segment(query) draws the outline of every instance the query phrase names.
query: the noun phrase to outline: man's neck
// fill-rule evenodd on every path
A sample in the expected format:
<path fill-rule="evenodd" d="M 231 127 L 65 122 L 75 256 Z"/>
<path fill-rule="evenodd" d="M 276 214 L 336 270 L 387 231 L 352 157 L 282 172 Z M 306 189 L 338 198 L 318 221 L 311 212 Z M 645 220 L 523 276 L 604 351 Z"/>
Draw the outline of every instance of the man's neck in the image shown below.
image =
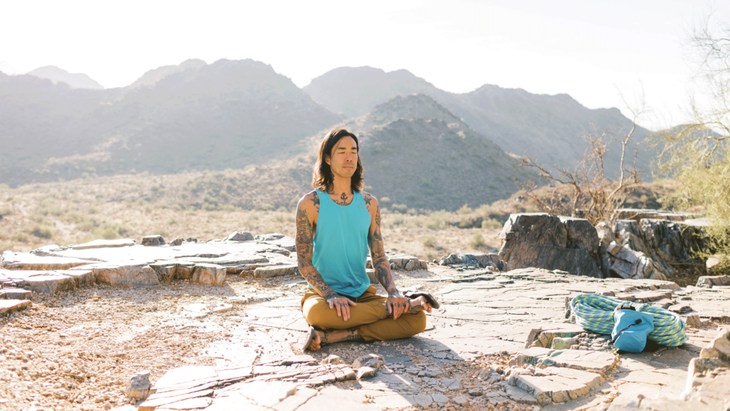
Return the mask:
<path fill-rule="evenodd" d="M 332 188 L 332 192 L 329 194 L 340 194 L 344 193 L 348 195 L 352 194 L 351 185 L 351 178 L 340 178 L 336 175 L 333 180 Z"/>

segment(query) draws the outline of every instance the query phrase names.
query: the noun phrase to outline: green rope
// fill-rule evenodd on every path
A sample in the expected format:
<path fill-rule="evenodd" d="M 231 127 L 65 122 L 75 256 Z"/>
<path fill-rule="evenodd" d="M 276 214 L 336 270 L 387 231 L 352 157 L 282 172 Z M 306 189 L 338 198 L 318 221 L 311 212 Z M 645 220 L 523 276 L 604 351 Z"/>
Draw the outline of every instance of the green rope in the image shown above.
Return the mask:
<path fill-rule="evenodd" d="M 590 293 L 584 293 L 573 298 L 570 304 L 571 310 L 575 315 L 577 324 L 588 330 L 601 334 L 611 334 L 614 324 L 613 312 L 616 307 L 622 304 L 632 306 L 638 311 L 652 314 L 654 318 L 654 330 L 647 337 L 661 345 L 673 347 L 682 345 L 687 339 L 685 331 L 685 324 L 679 316 L 665 309 L 649 305 L 618 300 L 598 294 Z"/>

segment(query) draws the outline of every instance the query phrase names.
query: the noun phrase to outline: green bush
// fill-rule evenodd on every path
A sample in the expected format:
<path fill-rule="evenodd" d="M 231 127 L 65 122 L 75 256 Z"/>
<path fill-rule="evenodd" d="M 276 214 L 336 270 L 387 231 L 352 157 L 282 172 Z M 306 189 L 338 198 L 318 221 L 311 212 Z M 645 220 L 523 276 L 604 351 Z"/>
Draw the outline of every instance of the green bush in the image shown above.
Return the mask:
<path fill-rule="evenodd" d="M 32 228 L 31 233 L 37 237 L 47 239 L 51 239 L 53 236 L 53 230 L 49 227 L 45 225 L 37 225 Z"/>

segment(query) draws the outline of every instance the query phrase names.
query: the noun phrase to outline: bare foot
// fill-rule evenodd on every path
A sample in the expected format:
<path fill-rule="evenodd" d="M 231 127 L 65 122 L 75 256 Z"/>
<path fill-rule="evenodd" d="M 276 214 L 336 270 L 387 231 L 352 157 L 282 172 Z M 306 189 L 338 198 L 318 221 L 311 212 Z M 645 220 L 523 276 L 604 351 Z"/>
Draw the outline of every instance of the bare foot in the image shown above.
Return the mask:
<path fill-rule="evenodd" d="M 320 350 L 322 345 L 322 341 L 325 335 L 322 331 L 315 330 L 315 334 L 313 340 L 312 340 L 307 348 L 307 350 L 314 351 L 316 351 Z"/>
<path fill-rule="evenodd" d="M 425 297 L 421 296 L 416 298 L 409 301 L 410 303 L 409 314 L 415 314 L 421 311 L 425 311 L 429 313 L 432 313 L 432 308 L 428 301 Z"/>

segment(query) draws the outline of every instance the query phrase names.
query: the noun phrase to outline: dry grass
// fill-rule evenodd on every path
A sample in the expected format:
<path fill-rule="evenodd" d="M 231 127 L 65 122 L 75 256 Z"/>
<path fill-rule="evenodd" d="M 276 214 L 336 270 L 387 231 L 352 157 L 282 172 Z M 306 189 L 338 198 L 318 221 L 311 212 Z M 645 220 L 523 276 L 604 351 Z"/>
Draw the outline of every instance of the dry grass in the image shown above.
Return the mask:
<path fill-rule="evenodd" d="M 237 196 L 213 193 L 221 188 L 213 182 L 224 181 L 216 174 L 204 172 L 163 176 L 140 175 L 107 177 L 20 186 L 14 189 L 0 184 L 0 250 L 29 251 L 48 244 L 77 244 L 97 239 L 131 238 L 139 241 L 145 235 L 160 234 L 168 241 L 178 237 L 205 240 L 222 238 L 237 230 L 249 231 L 255 234 L 277 232 L 293 237 L 295 233 L 294 220 L 295 201 L 288 197 L 274 210 L 275 197 L 263 189 L 253 192 L 261 195 L 247 194 L 246 201 L 263 205 L 259 210 L 245 210 L 239 207 L 240 202 Z M 432 261 L 453 252 L 494 252 L 500 245 L 498 234 L 510 213 L 529 212 L 538 210 L 527 197 L 517 193 L 510 198 L 473 209 L 465 206 L 455 212 L 415 210 L 383 202 L 383 232 L 386 248 Z M 661 182 L 655 186 L 643 184 L 631 205 L 658 206 L 654 189 L 661 193 L 670 189 L 670 183 Z M 229 180 L 222 186 L 232 191 Z M 241 178 L 239 170 L 230 173 Z"/>

